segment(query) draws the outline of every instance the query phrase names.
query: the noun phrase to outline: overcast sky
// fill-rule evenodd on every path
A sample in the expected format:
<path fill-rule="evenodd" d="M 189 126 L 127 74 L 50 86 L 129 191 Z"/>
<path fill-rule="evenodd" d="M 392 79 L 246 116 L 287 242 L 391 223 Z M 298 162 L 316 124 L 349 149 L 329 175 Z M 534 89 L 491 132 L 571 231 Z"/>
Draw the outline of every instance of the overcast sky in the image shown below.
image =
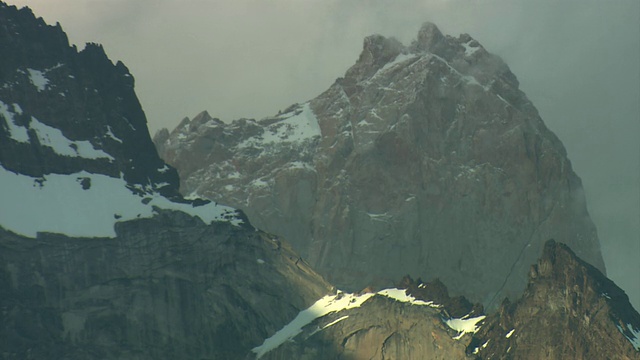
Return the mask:
<path fill-rule="evenodd" d="M 7 0 L 12 4 L 29 6 L 49 23 L 61 22 L 72 43 L 82 47 L 85 42 L 102 42 L 111 60 L 123 60 L 136 78 L 136 90 L 147 116 L 152 134 L 161 127 L 173 128 L 185 116 L 192 117 L 203 110 L 226 121 L 242 117 L 259 118 L 273 114 L 293 103 L 305 101 L 319 95 L 356 60 L 365 36 L 375 33 L 398 38 L 406 44 L 412 41 L 423 21 L 433 21 L 446 34 L 468 33 L 482 43 L 487 50 L 501 56 L 520 80 L 521 88 L 536 105 L 548 127 L 558 135 L 565 145 L 575 169 L 585 185 L 589 210 L 598 228 L 609 276 L 629 294 L 636 309 L 640 307 L 640 0 L 571 0 L 561 1 L 497 0 L 493 1 L 451 0 L 364 1 L 244 0 Z"/>

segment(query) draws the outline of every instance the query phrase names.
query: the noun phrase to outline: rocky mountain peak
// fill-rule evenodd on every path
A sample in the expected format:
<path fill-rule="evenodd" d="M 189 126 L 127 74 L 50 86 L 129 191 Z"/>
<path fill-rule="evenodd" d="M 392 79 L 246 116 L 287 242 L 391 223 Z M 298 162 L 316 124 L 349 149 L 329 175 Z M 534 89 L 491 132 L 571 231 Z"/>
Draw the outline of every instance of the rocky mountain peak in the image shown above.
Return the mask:
<path fill-rule="evenodd" d="M 370 285 L 387 285 L 406 274 L 427 279 L 441 278 L 455 295 L 466 293 L 471 300 L 495 308 L 506 294 L 513 297 L 524 290 L 528 270 L 547 239 L 556 238 L 568 243 L 579 255 L 604 271 L 595 228 L 587 213 L 581 181 L 573 171 L 562 143 L 546 126 L 505 63 L 465 33 L 456 38 L 441 33 L 433 24 L 424 24 L 412 45 L 404 46 L 394 39 L 375 35 L 366 38 L 359 59 L 330 88 L 312 100 L 260 121 L 239 120 L 229 124 L 220 124 L 183 122 L 168 135 L 155 137 L 162 157 L 182 174 L 181 192 L 198 194 L 245 210 L 255 225 L 289 239 L 302 256 L 339 287 L 351 291 Z"/>
<path fill-rule="evenodd" d="M 522 297 L 513 303 L 506 299 L 495 314 L 490 315 L 468 348 L 468 352 L 478 355 L 478 359 L 501 358 L 534 359 L 542 357 L 549 359 L 563 359 L 567 358 L 586 359 L 597 358 L 640 359 L 640 314 L 632 307 L 626 294 L 600 271 L 580 258 L 566 245 L 550 239 L 545 243 L 541 257 L 531 268 L 528 285 Z"/>
<path fill-rule="evenodd" d="M 177 172 L 160 159 L 149 136 L 145 115 L 134 91 L 134 78 L 122 62 L 112 63 L 100 44 L 88 43 L 82 51 L 70 46 L 61 26 L 49 26 L 40 18 L 36 18 L 28 8 L 18 9 L 3 3 L 0 12 L 0 49 L 4 55 L 0 59 L 0 177 L 4 186 L 0 194 L 3 203 L 16 205 L 16 209 L 0 217 L 0 226 L 24 236 L 37 237 L 38 232 L 55 232 L 70 235 L 115 237 L 114 223 L 153 215 L 157 208 L 177 208 L 198 213 L 204 221 L 235 218 L 240 224 L 242 216 L 231 208 L 213 205 L 202 207 L 206 200 L 193 201 L 184 199 L 178 191 L 179 181 Z M 41 205 L 67 197 L 67 207 Z M 101 201 L 100 211 L 92 210 L 95 201 Z M 109 192 L 108 202 L 100 197 Z"/>
<path fill-rule="evenodd" d="M 227 359 L 245 358 L 252 346 L 333 288 L 294 252 L 286 242 L 253 228 L 240 211 L 202 199 L 183 198 L 178 192 L 177 172 L 159 158 L 148 133 L 146 119 L 133 88 L 133 78 L 123 63 L 112 64 L 101 45 L 88 44 L 82 52 L 70 47 L 61 28 L 47 25 L 30 11 L 0 3 L 0 185 L 0 316 L 0 359 L 183 359 L 204 358 Z M 206 112 L 196 122 L 209 121 Z"/>
<path fill-rule="evenodd" d="M 431 50 L 436 48 L 441 42 L 445 40 L 445 36 L 443 35 L 435 24 L 431 22 L 425 22 L 421 27 L 418 33 L 416 41 L 412 45 L 414 51 L 431 52 Z"/>
<path fill-rule="evenodd" d="M 166 168 L 149 139 L 145 116 L 134 92 L 134 79 L 124 64 L 111 62 L 101 45 L 89 42 L 81 52 L 69 45 L 67 37 L 59 26 L 49 26 L 40 18 L 36 18 L 28 7 L 20 9 L 3 4 L 1 16 L 0 41 L 2 54 L 12 54 L 0 58 L 0 108 L 5 121 L 0 127 L 0 161 L 7 170 L 39 178 L 50 174 L 68 174 L 84 170 L 112 177 L 121 177 L 132 186 L 150 187 L 168 196 L 177 196 L 178 178 L 174 169 Z M 157 184 L 170 184 L 170 186 L 157 186 Z"/>
<path fill-rule="evenodd" d="M 399 41 L 394 38 L 389 38 L 379 35 L 372 35 L 365 38 L 362 51 L 356 64 L 346 72 L 345 78 L 351 80 L 360 81 L 370 76 L 386 64 L 394 59 L 403 51 L 404 47 Z"/>

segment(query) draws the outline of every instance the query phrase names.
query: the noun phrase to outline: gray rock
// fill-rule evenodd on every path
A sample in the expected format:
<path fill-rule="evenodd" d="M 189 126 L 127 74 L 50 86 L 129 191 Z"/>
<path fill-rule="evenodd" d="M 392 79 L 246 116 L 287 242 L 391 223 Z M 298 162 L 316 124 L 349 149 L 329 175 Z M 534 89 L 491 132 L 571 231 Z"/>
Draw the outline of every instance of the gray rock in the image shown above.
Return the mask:
<path fill-rule="evenodd" d="M 495 308 L 504 296 L 515 297 L 524 290 L 528 268 L 549 238 L 555 238 L 569 244 L 579 256 L 605 271 L 596 230 L 588 214 L 581 181 L 573 171 L 562 143 L 544 124 L 534 106 L 519 89 L 516 77 L 500 58 L 487 52 L 478 42 L 466 34 L 456 38 L 442 35 L 434 24 L 425 24 L 413 44 L 405 48 L 396 40 L 377 35 L 366 38 L 358 61 L 324 93 L 307 103 L 293 106 L 277 116 L 256 121 L 243 119 L 230 124 L 182 122 L 167 138 L 165 131 L 155 141 L 162 157 L 180 172 L 182 193 L 195 193 L 244 210 L 256 226 L 284 237 L 325 277 L 342 289 L 357 290 L 369 285 L 387 285 L 406 274 L 426 279 L 441 278 L 454 294 L 462 294 Z M 313 110 L 319 130 L 300 137 L 293 136 L 305 125 L 304 109 Z"/>

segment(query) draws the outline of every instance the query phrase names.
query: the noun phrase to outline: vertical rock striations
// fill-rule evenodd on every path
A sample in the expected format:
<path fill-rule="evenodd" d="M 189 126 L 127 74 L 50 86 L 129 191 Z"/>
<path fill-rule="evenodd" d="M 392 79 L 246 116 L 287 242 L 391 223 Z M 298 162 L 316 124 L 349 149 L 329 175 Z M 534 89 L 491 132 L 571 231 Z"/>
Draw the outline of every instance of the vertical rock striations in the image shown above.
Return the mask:
<path fill-rule="evenodd" d="M 425 278 L 438 277 L 456 294 L 464 293 L 473 300 L 495 307 L 505 295 L 516 296 L 524 289 L 528 268 L 549 238 L 564 239 L 578 254 L 604 272 L 596 230 L 587 212 L 582 186 L 559 139 L 547 129 L 535 108 L 519 89 L 516 77 L 500 58 L 487 52 L 476 40 L 465 34 L 455 38 L 443 35 L 434 24 L 426 23 L 420 30 L 417 38 L 409 47 L 379 35 L 367 37 L 359 60 L 324 93 L 303 105 L 295 105 L 277 115 L 257 121 L 242 119 L 226 125 L 204 113 L 192 120 L 186 119 L 171 132 L 163 130 L 154 139 L 161 156 L 181 173 L 181 191 L 198 194 L 243 209 L 257 226 L 287 238 L 308 262 L 339 287 L 353 290 L 372 284 L 385 285 L 407 273 Z"/>

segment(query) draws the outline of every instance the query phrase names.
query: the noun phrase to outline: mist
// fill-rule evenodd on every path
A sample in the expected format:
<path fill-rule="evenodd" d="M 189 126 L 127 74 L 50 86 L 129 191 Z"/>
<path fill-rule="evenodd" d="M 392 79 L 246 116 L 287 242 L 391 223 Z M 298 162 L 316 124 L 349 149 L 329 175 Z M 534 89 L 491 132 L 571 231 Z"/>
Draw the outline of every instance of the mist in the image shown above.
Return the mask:
<path fill-rule="evenodd" d="M 638 0 L 596 1 L 536 1 L 512 0 L 480 1 L 458 0 L 364 1 L 299 1 L 93 0 L 16 0 L 8 2 L 20 6 L 28 5 L 51 25 L 59 20 L 72 42 L 81 48 L 85 42 L 101 42 L 111 59 L 124 61 L 136 79 L 136 91 L 145 110 L 151 134 L 163 127 L 172 129 L 185 116 L 191 117 L 203 110 L 225 121 L 243 117 L 259 118 L 274 114 L 292 104 L 313 98 L 329 87 L 358 57 L 364 37 L 375 33 L 395 37 L 408 45 L 424 21 L 435 22 L 444 34 L 469 33 L 489 51 L 502 57 L 519 79 L 522 89 L 536 106 L 546 124 L 564 143 L 575 171 L 583 180 L 589 211 L 597 227 L 609 276 L 628 293 L 635 308 L 640 309 L 640 115 L 640 6 Z"/>

